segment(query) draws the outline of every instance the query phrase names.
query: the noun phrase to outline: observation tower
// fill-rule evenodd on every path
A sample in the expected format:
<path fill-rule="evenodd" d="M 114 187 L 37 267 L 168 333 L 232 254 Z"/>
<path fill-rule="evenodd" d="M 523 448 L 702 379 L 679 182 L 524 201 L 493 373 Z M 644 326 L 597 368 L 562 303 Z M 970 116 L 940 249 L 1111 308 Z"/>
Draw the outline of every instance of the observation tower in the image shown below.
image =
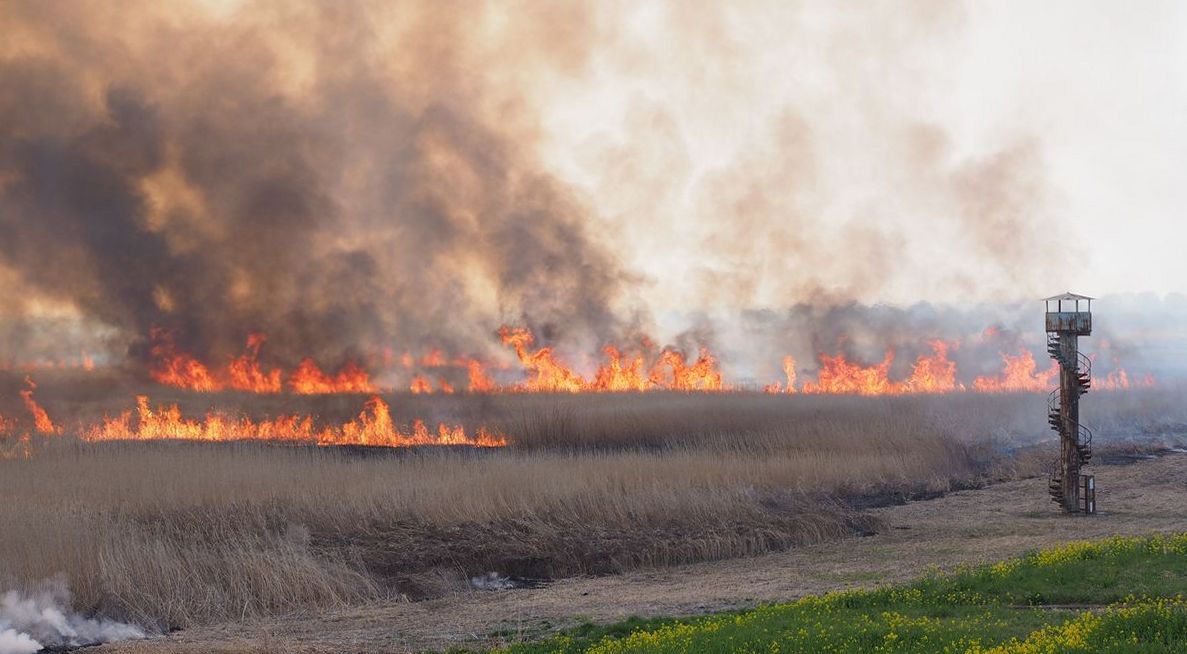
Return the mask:
<path fill-rule="evenodd" d="M 1053 499 L 1067 513 L 1096 513 L 1094 476 L 1082 474 L 1081 469 L 1090 462 L 1092 455 L 1092 431 L 1080 423 L 1079 400 L 1091 387 L 1091 360 L 1078 350 L 1078 336 L 1089 336 L 1092 330 L 1091 307 L 1092 298 L 1069 293 L 1046 298 L 1046 328 L 1048 353 L 1060 365 L 1060 387 L 1051 393 L 1048 400 L 1048 422 L 1060 436 L 1060 456 L 1051 470 L 1049 488 Z"/>

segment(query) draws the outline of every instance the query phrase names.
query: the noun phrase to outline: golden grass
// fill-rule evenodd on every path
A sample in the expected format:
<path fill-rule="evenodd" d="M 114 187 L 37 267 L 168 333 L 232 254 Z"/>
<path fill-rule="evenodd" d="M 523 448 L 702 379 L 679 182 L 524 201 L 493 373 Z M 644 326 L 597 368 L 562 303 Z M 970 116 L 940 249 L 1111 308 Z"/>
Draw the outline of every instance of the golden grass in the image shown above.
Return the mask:
<path fill-rule="evenodd" d="M 64 573 L 76 594 L 76 608 L 162 628 L 343 605 L 403 594 L 418 598 L 461 587 L 468 575 L 491 571 L 529 576 L 559 576 L 739 556 L 831 539 L 875 526 L 844 500 L 883 493 L 934 491 L 1005 474 L 1011 462 L 995 448 L 1036 398 L 968 396 L 873 399 L 674 394 L 648 396 L 395 398 L 397 412 L 500 424 L 516 439 L 505 451 L 324 449 L 261 444 L 137 443 L 83 444 L 62 436 L 30 461 L 0 461 L 0 578 L 22 587 Z M 261 407 L 242 397 L 181 396 L 194 406 L 236 401 L 258 412 L 290 410 L 295 398 L 268 398 Z M 321 416 L 350 411 L 351 398 L 327 398 L 314 407 Z M 97 413 L 101 398 L 91 403 L 73 400 L 81 415 Z M 68 400 L 46 394 L 52 415 Z"/>

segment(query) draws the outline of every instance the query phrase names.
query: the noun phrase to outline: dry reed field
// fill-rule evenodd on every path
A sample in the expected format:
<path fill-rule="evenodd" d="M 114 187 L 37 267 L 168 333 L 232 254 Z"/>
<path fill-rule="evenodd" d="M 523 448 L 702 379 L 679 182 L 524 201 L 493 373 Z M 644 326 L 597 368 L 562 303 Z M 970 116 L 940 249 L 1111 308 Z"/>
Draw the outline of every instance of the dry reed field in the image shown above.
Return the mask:
<path fill-rule="evenodd" d="M 474 575 L 549 578 L 744 556 L 878 530 L 880 525 L 861 508 L 914 494 L 940 492 L 1039 472 L 1036 439 L 1045 437 L 1041 396 L 964 394 L 881 398 L 773 396 L 742 393 L 567 396 L 390 397 L 394 411 L 493 423 L 512 437 L 507 448 L 325 448 L 257 443 L 83 443 L 63 434 L 30 460 L 0 461 L 0 578 L 8 587 L 29 588 L 48 578 L 63 577 L 74 592 L 74 607 L 161 630 L 403 596 L 416 600 L 465 588 Z M 1116 431 L 1125 425 L 1141 445 L 1183 434 L 1184 412 L 1173 389 L 1099 395 L 1095 418 Z M 45 405 L 57 416 L 73 405 L 82 414 L 115 410 L 97 389 L 45 393 Z M 336 397 L 318 401 L 319 416 L 357 410 L 357 401 Z M 279 411 L 295 399 L 276 397 L 253 411 Z M 179 396 L 183 404 L 209 406 L 212 397 Z M 225 395 L 218 406 L 233 405 L 237 398 Z"/>

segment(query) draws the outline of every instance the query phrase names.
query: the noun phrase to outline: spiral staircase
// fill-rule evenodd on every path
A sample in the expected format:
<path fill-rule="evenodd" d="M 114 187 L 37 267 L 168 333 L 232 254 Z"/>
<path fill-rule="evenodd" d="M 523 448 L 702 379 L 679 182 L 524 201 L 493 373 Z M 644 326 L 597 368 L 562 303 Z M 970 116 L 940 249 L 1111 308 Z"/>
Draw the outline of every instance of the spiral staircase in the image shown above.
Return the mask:
<path fill-rule="evenodd" d="M 1056 389 L 1048 396 L 1048 421 L 1052 429 L 1062 436 L 1065 426 L 1075 434 L 1074 444 L 1081 466 L 1086 465 L 1091 461 L 1093 433 L 1090 429 L 1074 420 L 1065 420 L 1061 410 L 1061 389 Z M 1091 360 L 1086 356 L 1078 352 L 1074 361 L 1069 361 L 1063 356 L 1059 333 L 1048 333 L 1047 352 L 1062 368 L 1074 370 L 1075 385 L 1073 390 L 1081 396 L 1087 393 L 1091 387 Z M 1049 477 L 1049 491 L 1053 501 L 1062 505 L 1063 501 L 1061 467 L 1057 461 L 1051 469 Z"/>

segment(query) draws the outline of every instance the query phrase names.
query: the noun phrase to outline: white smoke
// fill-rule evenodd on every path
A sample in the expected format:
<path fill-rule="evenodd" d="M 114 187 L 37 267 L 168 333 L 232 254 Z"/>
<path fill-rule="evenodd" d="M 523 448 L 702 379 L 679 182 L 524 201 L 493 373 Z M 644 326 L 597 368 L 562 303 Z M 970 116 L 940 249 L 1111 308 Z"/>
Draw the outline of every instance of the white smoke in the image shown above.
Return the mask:
<path fill-rule="evenodd" d="M 64 582 L 56 580 L 44 583 L 40 589 L 30 594 L 8 591 L 0 595 L 0 654 L 31 654 L 47 647 L 75 647 L 105 643 L 120 640 L 145 638 L 145 632 L 137 626 L 102 619 L 88 618 L 64 608 L 70 606 L 70 593 Z"/>

